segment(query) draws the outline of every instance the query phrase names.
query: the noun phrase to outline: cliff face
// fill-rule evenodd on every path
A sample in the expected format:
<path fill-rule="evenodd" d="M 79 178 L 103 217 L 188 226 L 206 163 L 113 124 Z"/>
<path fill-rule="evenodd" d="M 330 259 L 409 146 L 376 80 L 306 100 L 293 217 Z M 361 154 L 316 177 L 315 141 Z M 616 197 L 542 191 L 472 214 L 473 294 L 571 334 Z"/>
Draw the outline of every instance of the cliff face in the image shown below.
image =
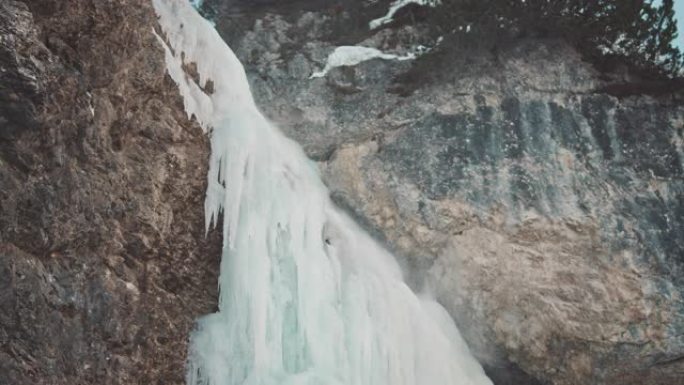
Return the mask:
<path fill-rule="evenodd" d="M 0 10 L 0 384 L 183 384 L 187 337 L 196 317 L 214 311 L 220 242 L 218 234 L 204 235 L 203 202 L 209 146 L 205 134 L 183 114 L 182 102 L 173 82 L 165 75 L 164 53 L 151 31 L 157 20 L 148 0 L 97 1 L 1 1 Z"/>
<path fill-rule="evenodd" d="M 401 25 L 375 32 L 363 31 L 365 23 L 385 12 L 381 4 L 330 7 L 315 1 L 300 1 L 296 9 L 271 2 L 269 7 L 217 2 L 207 4 L 217 12 L 216 25 L 244 63 L 260 108 L 318 161 L 333 198 L 402 259 L 410 280 L 419 289 L 427 285 L 451 312 L 472 348 L 497 383 L 612 384 L 647 384 L 676 383 L 684 374 L 684 318 L 682 269 L 684 265 L 684 103 L 681 92 L 656 96 L 616 94 L 625 82 L 635 82 L 627 73 L 599 74 L 570 47 L 554 40 L 518 40 L 493 52 L 480 50 L 464 41 L 414 63 L 376 60 L 334 69 L 325 78 L 309 79 L 310 75 L 324 67 L 328 54 L 339 44 L 359 44 L 402 55 L 417 44 L 429 43 L 419 25 Z"/>
<path fill-rule="evenodd" d="M 264 112 L 318 161 L 333 198 L 402 259 L 409 280 L 418 290 L 426 285 L 451 312 L 472 349 L 498 384 L 552 383 L 557 384 L 674 384 L 684 376 L 684 274 L 684 102 L 681 94 L 615 96 L 628 76 L 598 74 L 571 49 L 559 41 L 521 40 L 492 52 L 457 45 L 415 63 L 374 60 L 332 70 L 325 78 L 309 79 L 337 44 L 358 44 L 404 55 L 414 45 L 429 43 L 419 25 L 394 26 L 371 34 L 366 22 L 385 13 L 387 2 L 302 0 L 292 1 L 205 1 L 217 11 L 217 27 L 246 66 L 256 100 Z M 152 6 L 145 0 L 88 1 L 6 0 L 0 3 L 0 383 L 5 384 L 179 384 L 183 381 L 187 337 L 195 318 L 215 310 L 220 235 L 204 235 L 203 204 L 209 142 L 198 126 L 185 117 L 178 92 L 165 72 L 163 53 L 151 31 L 156 24 Z"/>

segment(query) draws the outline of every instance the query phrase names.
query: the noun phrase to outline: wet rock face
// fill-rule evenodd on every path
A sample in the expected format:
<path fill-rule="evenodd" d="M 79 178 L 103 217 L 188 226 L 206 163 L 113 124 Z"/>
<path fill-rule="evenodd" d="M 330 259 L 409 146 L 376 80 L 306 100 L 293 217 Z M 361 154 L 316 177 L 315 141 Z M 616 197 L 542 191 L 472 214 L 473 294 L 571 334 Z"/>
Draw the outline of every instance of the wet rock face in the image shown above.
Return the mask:
<path fill-rule="evenodd" d="M 323 79 L 309 79 L 310 74 L 324 67 L 327 55 L 339 44 L 357 43 L 402 55 L 414 44 L 429 44 L 420 24 L 397 26 L 376 32 L 349 27 L 349 34 L 337 26 L 362 24 L 383 14 L 382 6 L 361 2 L 358 9 L 249 7 L 232 14 L 226 2 L 208 1 L 217 11 L 217 27 L 244 63 L 259 107 L 318 162 L 333 199 L 401 258 L 410 282 L 418 288 L 428 285 L 455 318 L 470 345 L 497 384 L 647 384 L 678 383 L 684 372 L 684 308 L 682 304 L 684 256 L 684 100 L 681 92 L 619 98 L 604 91 L 631 78 L 624 74 L 599 74 L 572 49 L 559 41 L 520 40 L 490 53 L 459 44 L 415 63 L 376 60 L 333 70 Z"/>
<path fill-rule="evenodd" d="M 217 233 L 204 234 L 203 202 L 209 145 L 199 126 L 187 120 L 173 82 L 165 74 L 164 53 L 151 31 L 156 19 L 149 1 L 23 1 L 3 0 L 0 5 L 0 384 L 183 384 L 187 337 L 197 316 L 214 311 L 220 241 Z"/>

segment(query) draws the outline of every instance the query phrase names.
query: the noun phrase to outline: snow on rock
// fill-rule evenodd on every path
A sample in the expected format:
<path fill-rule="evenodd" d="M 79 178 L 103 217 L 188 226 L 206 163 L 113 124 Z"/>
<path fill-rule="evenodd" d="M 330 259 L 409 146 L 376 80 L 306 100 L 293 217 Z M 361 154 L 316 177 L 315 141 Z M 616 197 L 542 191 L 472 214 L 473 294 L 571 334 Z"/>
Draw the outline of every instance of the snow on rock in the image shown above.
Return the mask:
<path fill-rule="evenodd" d="M 370 30 L 376 29 L 393 21 L 394 15 L 402 8 L 410 4 L 416 4 L 425 6 L 429 6 L 434 7 L 442 2 L 438 0 L 396 0 L 391 4 L 389 9 L 386 15 L 382 17 L 372 20 L 369 24 Z"/>
<path fill-rule="evenodd" d="M 334 68 L 344 66 L 352 66 L 370 60 L 377 58 L 387 60 L 401 60 L 399 61 L 415 59 L 416 55 L 412 53 L 402 56 L 393 54 L 385 53 L 375 48 L 359 46 L 339 46 L 329 55 L 324 69 L 311 75 L 310 78 L 315 78 L 324 77 L 328 72 Z"/>

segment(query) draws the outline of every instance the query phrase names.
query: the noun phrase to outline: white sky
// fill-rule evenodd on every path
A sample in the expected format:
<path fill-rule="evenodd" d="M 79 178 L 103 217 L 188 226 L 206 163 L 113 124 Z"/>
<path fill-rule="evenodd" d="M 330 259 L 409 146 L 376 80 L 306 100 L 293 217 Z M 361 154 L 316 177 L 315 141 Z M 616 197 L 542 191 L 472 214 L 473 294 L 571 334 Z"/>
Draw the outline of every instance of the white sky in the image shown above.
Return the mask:
<path fill-rule="evenodd" d="M 675 6 L 676 17 L 678 20 L 678 29 L 679 35 L 676 43 L 681 48 L 679 49 L 684 51 L 684 0 L 675 0 Z"/>
<path fill-rule="evenodd" d="M 680 51 L 684 51 L 684 0 L 674 0 L 675 16 L 677 20 L 677 24 L 678 36 L 677 41 L 675 41 L 675 45 L 677 45 L 680 49 Z M 660 5 L 660 0 L 654 1 L 654 5 Z"/>

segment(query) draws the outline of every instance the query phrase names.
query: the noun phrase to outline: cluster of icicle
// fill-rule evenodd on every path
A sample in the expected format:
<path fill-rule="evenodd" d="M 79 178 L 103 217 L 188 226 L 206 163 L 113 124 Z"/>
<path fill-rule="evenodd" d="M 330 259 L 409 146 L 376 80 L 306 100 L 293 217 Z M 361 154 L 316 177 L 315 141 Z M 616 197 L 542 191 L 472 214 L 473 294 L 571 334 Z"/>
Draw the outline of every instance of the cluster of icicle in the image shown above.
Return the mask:
<path fill-rule="evenodd" d="M 314 163 L 307 158 L 298 145 L 284 136 L 262 116 L 254 103 L 242 65 L 210 24 L 197 14 L 188 0 L 153 0 L 161 28 L 158 38 L 165 48 L 168 72 L 178 85 L 189 116 L 194 116 L 211 136 L 211 156 L 205 207 L 208 229 L 223 215 L 223 245 L 220 279 L 219 312 L 201 318 L 190 342 L 187 383 L 191 385 L 416 385 L 492 384 L 472 357 L 447 313 L 435 302 L 415 295 L 403 281 L 401 272 L 393 257 L 379 246 L 352 221 L 332 204 Z M 199 85 L 183 72 L 182 62 L 197 64 Z M 214 85 L 211 95 L 202 90 L 209 79 Z"/>

